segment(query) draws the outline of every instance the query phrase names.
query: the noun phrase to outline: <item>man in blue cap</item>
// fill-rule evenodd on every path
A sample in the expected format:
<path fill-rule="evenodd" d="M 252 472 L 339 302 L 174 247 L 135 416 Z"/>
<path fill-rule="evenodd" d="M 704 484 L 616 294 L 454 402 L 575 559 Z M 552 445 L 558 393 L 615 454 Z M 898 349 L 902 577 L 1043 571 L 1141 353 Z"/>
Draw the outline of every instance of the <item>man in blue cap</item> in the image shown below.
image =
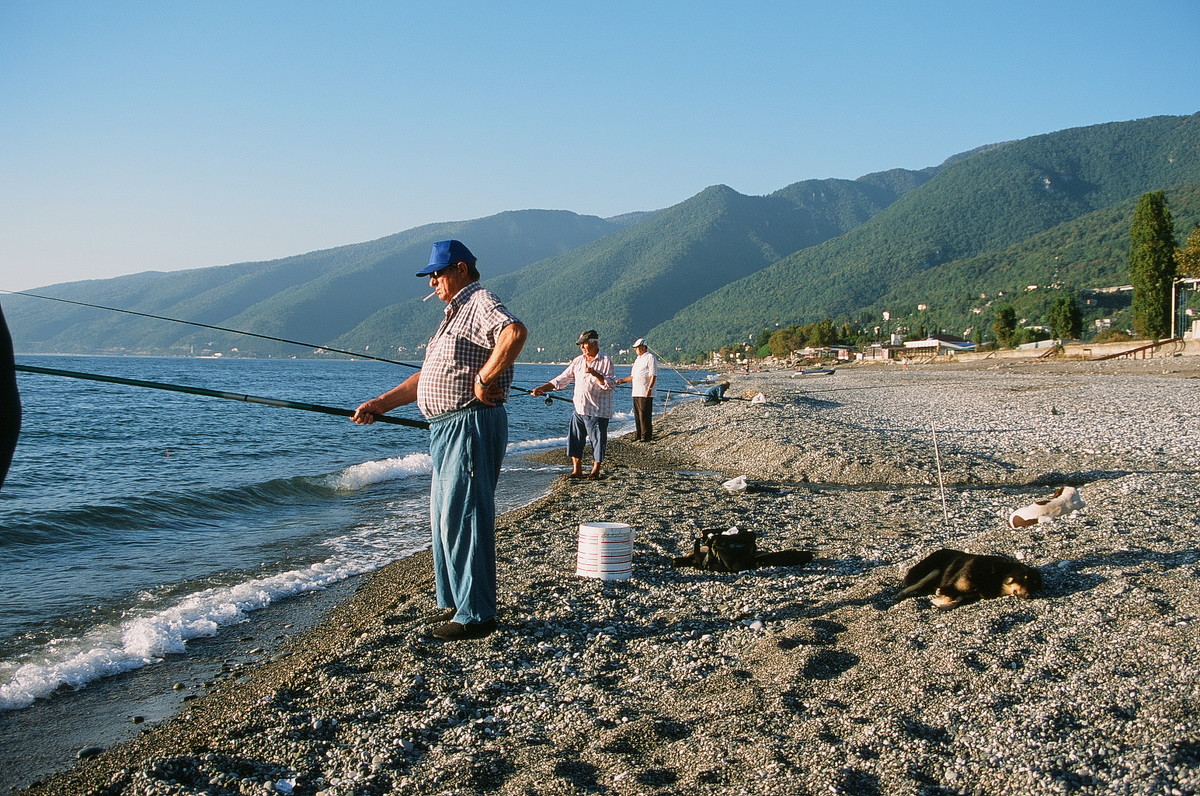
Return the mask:
<path fill-rule="evenodd" d="M 436 599 L 445 622 L 432 631 L 436 637 L 449 641 L 482 638 L 496 629 L 495 491 L 507 443 L 508 425 L 504 404 L 512 384 L 514 363 L 526 340 L 527 328 L 490 292 L 480 286 L 475 256 L 457 239 L 434 243 L 429 264 L 416 275 L 427 277 L 438 298 L 447 303 L 444 319 L 428 343 L 422 368 L 392 390 L 360 405 L 351 419 L 365 425 L 390 410 L 416 401 L 423 415 L 430 420 L 430 453 L 433 464 L 430 502 Z"/>

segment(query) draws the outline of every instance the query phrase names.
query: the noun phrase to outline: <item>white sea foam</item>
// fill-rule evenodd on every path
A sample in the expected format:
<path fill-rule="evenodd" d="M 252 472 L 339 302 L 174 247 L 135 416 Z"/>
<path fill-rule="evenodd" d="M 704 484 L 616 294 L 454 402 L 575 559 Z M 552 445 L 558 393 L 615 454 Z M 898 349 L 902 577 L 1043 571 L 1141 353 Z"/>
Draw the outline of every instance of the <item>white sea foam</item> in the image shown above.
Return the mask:
<path fill-rule="evenodd" d="M 212 588 L 187 596 L 172 605 L 130 616 L 119 623 L 97 626 L 78 638 L 55 640 L 21 660 L 0 662 L 0 710 L 24 708 L 62 686 L 80 687 L 95 680 L 159 662 L 166 655 L 184 653 L 188 640 L 215 635 L 222 628 L 245 621 L 248 613 L 262 609 L 283 598 L 328 587 L 347 578 L 371 571 L 423 548 L 410 535 L 397 546 L 397 532 L 404 533 L 406 511 L 398 510 L 394 519 L 324 543 L 334 551 L 334 556 L 309 566 L 224 587 Z"/>
<path fill-rule="evenodd" d="M 328 477 L 328 485 L 336 489 L 355 491 L 371 485 L 397 479 L 430 473 L 432 469 L 432 460 L 428 453 L 419 452 L 406 455 L 401 457 L 367 462 L 350 466 Z"/>
<path fill-rule="evenodd" d="M 507 450 L 508 454 L 545 448 L 564 447 L 568 441 L 566 435 L 557 437 L 543 438 L 509 443 Z M 616 412 L 610 420 L 609 433 L 609 439 L 634 431 L 633 416 L 631 412 Z"/>
<path fill-rule="evenodd" d="M 507 449 L 507 453 L 511 453 L 555 446 L 565 444 L 567 439 L 564 435 L 559 437 L 547 438 L 510 443 Z"/>

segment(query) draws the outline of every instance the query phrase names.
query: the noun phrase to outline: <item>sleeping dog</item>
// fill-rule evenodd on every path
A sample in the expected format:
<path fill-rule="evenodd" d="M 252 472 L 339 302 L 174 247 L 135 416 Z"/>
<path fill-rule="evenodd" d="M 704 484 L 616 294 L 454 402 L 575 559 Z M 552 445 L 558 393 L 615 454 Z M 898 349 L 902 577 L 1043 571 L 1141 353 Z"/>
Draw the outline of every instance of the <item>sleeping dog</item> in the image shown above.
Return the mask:
<path fill-rule="evenodd" d="M 933 594 L 932 604 L 939 608 L 951 608 L 963 603 L 1009 595 L 1028 600 L 1042 585 L 1041 573 L 1036 569 L 1004 556 L 971 554 L 951 549 L 941 549 L 931 554 L 909 569 L 904 578 L 905 587 L 899 594 L 899 599 L 918 594 Z"/>

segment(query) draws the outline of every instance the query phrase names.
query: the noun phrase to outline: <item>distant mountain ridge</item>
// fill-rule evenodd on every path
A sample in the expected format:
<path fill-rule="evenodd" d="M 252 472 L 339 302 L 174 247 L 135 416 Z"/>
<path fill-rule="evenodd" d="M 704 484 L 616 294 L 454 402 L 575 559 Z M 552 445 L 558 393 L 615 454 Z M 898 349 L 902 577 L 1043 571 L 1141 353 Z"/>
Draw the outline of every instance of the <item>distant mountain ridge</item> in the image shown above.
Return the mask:
<path fill-rule="evenodd" d="M 484 284 L 500 293 L 519 316 L 532 319 L 529 351 L 557 359 L 573 352 L 574 337 L 591 322 L 603 327 L 605 340 L 617 340 L 670 316 L 659 306 L 674 310 L 741 275 L 759 269 L 801 246 L 827 239 L 865 220 L 903 192 L 929 179 L 927 173 L 896 171 L 852 181 L 830 180 L 800 182 L 768 197 L 748 197 L 719 185 L 667 210 L 629 213 L 608 220 L 561 211 L 511 211 L 477 220 L 428 225 L 377 240 L 277 260 L 167 273 L 148 272 L 110 279 L 60 284 L 32 292 L 252 332 L 377 355 L 415 355 L 440 319 L 441 302 L 424 303 L 428 281 L 411 277 L 426 260 L 432 242 L 454 236 L 464 240 L 479 257 Z M 235 349 L 243 356 L 311 355 L 293 346 L 24 297 L 9 296 L 4 303 L 19 351 L 50 353 L 123 353 L 188 355 Z M 662 294 L 684 297 L 664 301 Z"/>
<path fill-rule="evenodd" d="M 1076 285 L 1111 277 L 1111 271 L 1061 260 L 1075 250 L 1048 231 L 1129 203 L 1145 191 L 1171 188 L 1183 205 L 1176 214 L 1176 231 L 1185 236 L 1194 216 L 1186 186 L 1200 182 L 1200 118 L 1199 114 L 1089 126 L 978 148 L 921 171 L 896 169 L 849 180 L 801 180 L 765 196 L 746 196 L 719 184 L 667 209 L 602 218 L 563 211 L 515 210 L 482 219 L 427 225 L 373 241 L 271 261 L 62 284 L 31 291 L 354 350 L 415 357 L 439 318 L 441 302 L 422 303 L 428 281 L 413 277 L 435 240 L 458 236 L 479 255 L 483 278 L 531 328 L 524 359 L 560 360 L 574 353 L 574 340 L 581 329 L 598 328 L 607 348 L 626 348 L 635 337 L 648 336 L 659 350 L 695 353 L 752 338 L 764 328 L 838 318 L 870 326 L 889 303 L 936 295 L 940 321 L 953 326 L 980 321 L 977 295 L 1012 277 L 1015 257 L 1025 278 L 1050 283 L 1050 270 L 1068 268 Z M 309 355 L 288 346 L 17 296 L 2 297 L 17 350 L 37 352 L 192 354 L 214 349 L 263 356 Z M 1106 253 L 1087 256 L 1112 264 L 1119 243 L 1107 232 Z"/>
<path fill-rule="evenodd" d="M 111 279 L 69 283 L 28 291 L 97 304 L 326 345 L 379 310 L 405 298 L 426 295 L 429 281 L 414 276 L 427 260 L 432 242 L 450 237 L 466 238 L 486 257 L 480 263 L 489 274 L 501 274 L 621 229 L 622 224 L 563 211 L 527 210 L 506 212 L 482 219 L 426 225 L 380 239 L 267 262 L 239 264 L 166 273 L 146 272 Z M 194 354 L 238 348 L 243 355 L 288 356 L 307 353 L 290 346 L 130 316 L 14 295 L 3 298 L 17 350 L 46 353 L 109 353 Z M 431 318 L 437 318 L 437 307 L 425 305 Z M 376 350 L 396 348 L 380 340 Z"/>
<path fill-rule="evenodd" d="M 828 180 L 799 182 L 765 197 L 745 196 L 725 186 L 711 186 L 692 198 L 627 229 L 494 280 L 491 284 L 518 316 L 532 318 L 530 344 L 559 359 L 571 353 L 580 330 L 599 329 L 602 340 L 627 349 L 634 339 L 725 284 L 758 272 L 791 252 L 829 240 L 859 225 L 892 203 L 900 194 L 883 180 Z M 927 178 L 912 172 L 900 190 L 921 184 Z"/>
<path fill-rule="evenodd" d="M 649 332 L 656 338 L 671 340 L 687 350 L 708 349 L 742 339 L 773 323 L 788 325 L 854 314 L 940 265 L 1005 248 L 1079 216 L 1126 201 L 1147 191 L 1200 181 L 1200 114 L 1184 117 L 1166 117 L 1072 129 L 989 148 L 946 167 L 925 185 L 908 193 L 866 223 L 837 238 L 790 255 L 753 276 L 718 289 Z"/>

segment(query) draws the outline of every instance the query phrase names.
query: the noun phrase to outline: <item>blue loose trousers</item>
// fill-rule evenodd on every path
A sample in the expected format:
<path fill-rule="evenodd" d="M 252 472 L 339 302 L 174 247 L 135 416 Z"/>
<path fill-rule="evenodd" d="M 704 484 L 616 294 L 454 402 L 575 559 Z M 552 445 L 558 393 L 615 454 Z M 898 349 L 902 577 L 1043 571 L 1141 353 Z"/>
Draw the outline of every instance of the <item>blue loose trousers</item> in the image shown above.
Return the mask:
<path fill-rule="evenodd" d="M 437 416 L 430 420 L 430 453 L 432 460 L 431 511 L 432 543 L 436 598 L 438 607 L 457 609 L 454 621 L 465 624 L 482 622 L 496 617 L 495 510 L 495 493 L 508 436 L 507 414 L 503 404 L 495 407 L 473 407 Z"/>
<path fill-rule="evenodd" d="M 587 415 L 581 415 L 576 412 L 572 414 L 568 432 L 568 457 L 573 459 L 582 457 L 586 441 L 590 440 L 593 447 L 593 460 L 598 463 L 603 461 L 606 449 L 609 418 Z"/>

